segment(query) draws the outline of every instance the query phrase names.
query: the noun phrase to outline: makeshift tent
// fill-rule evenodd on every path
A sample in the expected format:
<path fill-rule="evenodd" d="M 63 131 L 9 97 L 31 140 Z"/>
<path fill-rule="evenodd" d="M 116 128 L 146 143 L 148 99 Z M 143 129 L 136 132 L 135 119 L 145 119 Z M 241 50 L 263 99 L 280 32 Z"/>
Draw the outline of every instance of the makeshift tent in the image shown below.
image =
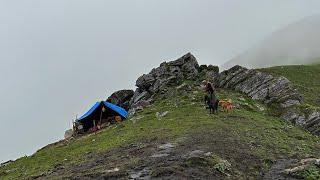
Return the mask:
<path fill-rule="evenodd" d="M 128 113 L 127 112 L 127 111 L 120 107 L 105 101 L 101 101 L 96 103 L 84 114 L 79 118 L 75 121 L 82 124 L 85 131 L 86 131 L 92 127 L 94 126 L 94 120 L 96 124 L 97 123 L 102 119 L 107 119 L 108 117 L 119 116 L 124 119 L 127 118 Z"/>

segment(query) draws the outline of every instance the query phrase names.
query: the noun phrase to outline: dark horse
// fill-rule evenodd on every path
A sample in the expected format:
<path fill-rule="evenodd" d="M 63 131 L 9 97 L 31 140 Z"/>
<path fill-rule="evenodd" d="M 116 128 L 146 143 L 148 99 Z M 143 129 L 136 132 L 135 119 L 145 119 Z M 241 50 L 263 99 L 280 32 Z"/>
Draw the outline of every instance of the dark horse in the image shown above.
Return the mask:
<path fill-rule="evenodd" d="M 210 111 L 210 114 L 214 113 L 212 114 L 214 114 L 218 113 L 218 109 L 219 101 L 216 97 L 214 93 L 206 95 L 204 99 L 205 103 L 208 107 Z"/>

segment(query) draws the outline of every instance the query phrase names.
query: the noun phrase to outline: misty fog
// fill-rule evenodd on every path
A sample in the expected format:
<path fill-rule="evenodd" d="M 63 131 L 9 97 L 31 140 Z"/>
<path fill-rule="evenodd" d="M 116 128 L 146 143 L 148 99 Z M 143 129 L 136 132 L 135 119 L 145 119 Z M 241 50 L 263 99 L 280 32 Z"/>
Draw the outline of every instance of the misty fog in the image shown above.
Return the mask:
<path fill-rule="evenodd" d="M 312 16 L 291 24 L 282 29 L 275 32 L 270 35 L 264 40 L 242 54 L 234 58 L 230 61 L 223 65 L 223 68 L 228 68 L 236 64 L 243 65 L 250 68 L 265 67 L 284 65 L 295 65 L 316 63 L 320 63 L 320 53 L 319 49 L 320 45 L 320 37 L 319 33 L 320 27 L 320 15 L 315 15 L 317 16 Z"/>

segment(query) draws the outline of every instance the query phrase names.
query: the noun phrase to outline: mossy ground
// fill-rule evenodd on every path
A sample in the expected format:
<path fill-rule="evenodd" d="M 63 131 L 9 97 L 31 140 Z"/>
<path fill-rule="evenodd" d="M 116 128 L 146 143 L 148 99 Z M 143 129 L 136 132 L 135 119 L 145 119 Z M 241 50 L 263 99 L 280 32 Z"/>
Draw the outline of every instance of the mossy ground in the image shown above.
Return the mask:
<path fill-rule="evenodd" d="M 65 169 L 56 177 L 73 177 L 71 168 L 89 161 L 87 154 L 105 154 L 112 151 L 112 156 L 121 153 L 126 153 L 126 149 L 116 150 L 120 148 L 126 148 L 131 144 L 137 144 L 155 139 L 159 141 L 174 141 L 179 138 L 185 137 L 189 140 L 180 151 L 185 151 L 185 147 L 196 148 L 202 148 L 215 154 L 231 163 L 230 172 L 232 179 L 243 178 L 258 178 L 268 169 L 270 164 L 279 158 L 302 157 L 307 157 L 311 156 L 320 157 L 320 138 L 312 135 L 300 128 L 274 117 L 267 115 L 267 108 L 260 104 L 249 99 L 244 95 L 230 91 L 218 90 L 219 99 L 228 98 L 233 100 L 235 104 L 240 104 L 239 109 L 235 109 L 231 112 L 221 112 L 217 115 L 209 115 L 202 102 L 203 93 L 194 86 L 192 91 L 185 92 L 174 90 L 171 98 L 164 99 L 158 98 L 152 106 L 137 113 L 134 117 L 123 122 L 119 125 L 105 129 L 95 134 L 87 135 L 75 140 L 62 142 L 47 147 L 29 157 L 23 157 L 8 165 L 0 168 L 0 179 L 23 179 L 33 177 L 50 172 L 58 166 L 64 165 Z M 129 157 L 128 162 L 116 161 L 112 164 L 122 169 L 128 169 L 138 164 L 144 157 L 137 155 Z M 156 112 L 163 112 L 168 111 L 168 115 L 159 120 L 155 116 Z M 88 170 L 92 173 L 108 166 L 107 163 Z M 179 173 L 184 172 L 187 177 L 186 167 L 179 165 Z M 176 173 L 171 168 L 171 173 Z"/>

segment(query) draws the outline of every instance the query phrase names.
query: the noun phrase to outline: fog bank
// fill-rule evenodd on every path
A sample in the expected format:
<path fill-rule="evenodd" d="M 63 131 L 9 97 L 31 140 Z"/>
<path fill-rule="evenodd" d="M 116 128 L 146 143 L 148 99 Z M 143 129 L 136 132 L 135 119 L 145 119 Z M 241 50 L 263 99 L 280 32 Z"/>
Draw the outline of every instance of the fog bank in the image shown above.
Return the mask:
<path fill-rule="evenodd" d="M 228 68 L 235 65 L 242 65 L 250 68 L 275 66 L 284 65 L 310 64 L 313 63 L 320 62 L 320 15 L 317 15 L 306 18 L 295 23 L 289 25 L 284 28 L 273 33 L 260 43 L 248 50 L 244 53 L 232 59 L 222 66 L 224 68 Z"/>

